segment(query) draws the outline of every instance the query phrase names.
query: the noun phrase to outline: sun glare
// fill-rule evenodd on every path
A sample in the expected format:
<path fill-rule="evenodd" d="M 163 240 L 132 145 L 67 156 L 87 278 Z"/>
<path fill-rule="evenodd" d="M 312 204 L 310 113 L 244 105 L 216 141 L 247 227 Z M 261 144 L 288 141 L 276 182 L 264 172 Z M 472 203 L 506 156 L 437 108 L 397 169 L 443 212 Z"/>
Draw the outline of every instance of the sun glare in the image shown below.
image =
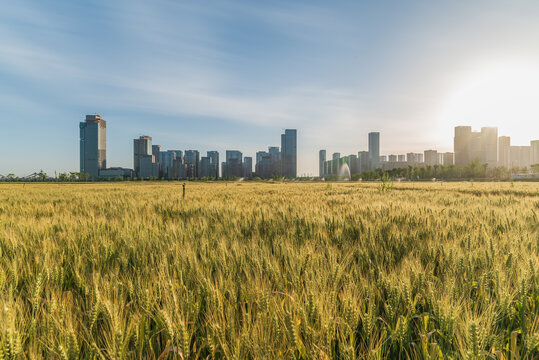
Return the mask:
<path fill-rule="evenodd" d="M 530 65 L 516 64 L 498 64 L 473 71 L 464 76 L 461 81 L 456 81 L 456 86 L 451 90 L 443 103 L 440 111 L 438 124 L 445 129 L 458 125 L 470 125 L 477 129 L 483 126 L 498 126 L 500 134 L 516 135 L 516 139 L 522 141 L 528 141 L 528 135 L 539 133 L 539 67 Z"/>

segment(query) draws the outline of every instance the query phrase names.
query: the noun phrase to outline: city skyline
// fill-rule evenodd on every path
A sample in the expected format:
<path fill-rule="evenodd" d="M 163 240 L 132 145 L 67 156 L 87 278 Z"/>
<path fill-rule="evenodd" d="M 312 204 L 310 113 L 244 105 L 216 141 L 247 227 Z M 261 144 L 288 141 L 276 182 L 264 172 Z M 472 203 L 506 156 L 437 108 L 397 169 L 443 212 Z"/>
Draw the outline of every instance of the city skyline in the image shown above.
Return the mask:
<path fill-rule="evenodd" d="M 337 149 L 344 154 L 369 147 L 363 134 L 375 131 L 383 133 L 382 152 L 389 154 L 403 151 L 420 152 L 435 145 L 440 152 L 453 151 L 451 132 L 455 126 L 497 126 L 500 134 L 510 134 L 513 146 L 524 146 L 539 133 L 539 53 L 538 2 L 521 2 L 518 6 L 496 1 L 438 3 L 419 1 L 389 4 L 358 2 L 279 2 L 264 4 L 237 1 L 203 4 L 157 1 L 151 4 L 100 1 L 89 3 L 22 1 L 5 4 L 0 19 L 0 106 L 3 110 L 0 121 L 5 139 L 0 146 L 0 152 L 10 155 L 0 157 L 0 172 L 25 176 L 41 168 L 49 174 L 79 169 L 73 121 L 83 114 L 99 113 L 109 121 L 108 167 L 129 165 L 132 158 L 132 140 L 143 134 L 152 134 L 164 148 L 197 148 L 203 153 L 214 149 L 223 154 L 232 144 L 242 144 L 241 151 L 254 157 L 261 143 L 278 146 L 273 137 L 286 128 L 300 128 L 302 141 L 298 145 L 298 174 L 318 174 L 318 149 Z M 91 18 L 90 27 L 79 27 Z"/>

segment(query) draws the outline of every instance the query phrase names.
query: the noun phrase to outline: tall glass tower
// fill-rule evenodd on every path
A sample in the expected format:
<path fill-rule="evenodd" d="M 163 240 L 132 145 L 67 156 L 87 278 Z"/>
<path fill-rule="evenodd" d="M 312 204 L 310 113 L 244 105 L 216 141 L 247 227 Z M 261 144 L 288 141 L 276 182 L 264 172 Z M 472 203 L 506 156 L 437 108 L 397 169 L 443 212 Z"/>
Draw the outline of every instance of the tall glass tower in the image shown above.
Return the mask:
<path fill-rule="evenodd" d="M 296 177 L 297 175 L 297 129 L 286 129 L 284 134 L 281 135 L 281 148 L 282 174 L 283 176 Z"/>
<path fill-rule="evenodd" d="M 102 119 L 100 115 L 86 115 L 85 122 L 80 122 L 79 126 L 80 130 L 80 174 L 89 174 L 90 178 L 95 178 L 99 177 L 99 170 L 106 168 L 106 121 Z"/>

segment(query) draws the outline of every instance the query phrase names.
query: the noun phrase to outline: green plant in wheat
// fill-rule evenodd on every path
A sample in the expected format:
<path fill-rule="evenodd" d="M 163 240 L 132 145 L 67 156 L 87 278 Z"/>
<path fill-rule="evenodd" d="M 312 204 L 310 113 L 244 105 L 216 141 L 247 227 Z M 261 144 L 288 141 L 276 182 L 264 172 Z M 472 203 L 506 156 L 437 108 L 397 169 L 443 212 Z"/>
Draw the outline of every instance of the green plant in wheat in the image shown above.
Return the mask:
<path fill-rule="evenodd" d="M 188 198 L 180 199 L 181 185 L 174 183 L 129 183 L 83 184 L 0 184 L 0 359 L 356 359 L 387 358 L 433 359 L 535 359 L 539 357 L 539 200 L 537 183 L 464 183 L 431 184 L 390 183 L 380 192 L 380 183 L 243 183 L 239 187 L 224 183 L 188 183 Z"/>

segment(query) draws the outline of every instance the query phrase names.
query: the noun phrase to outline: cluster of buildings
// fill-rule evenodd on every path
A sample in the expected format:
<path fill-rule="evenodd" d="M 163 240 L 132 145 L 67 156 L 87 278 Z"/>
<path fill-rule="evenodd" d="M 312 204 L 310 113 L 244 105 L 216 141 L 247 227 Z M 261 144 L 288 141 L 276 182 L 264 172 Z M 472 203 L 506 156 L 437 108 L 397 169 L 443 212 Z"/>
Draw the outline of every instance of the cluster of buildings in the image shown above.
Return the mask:
<path fill-rule="evenodd" d="M 495 127 L 484 127 L 479 131 L 472 131 L 471 126 L 459 126 L 455 128 L 454 146 L 455 156 L 455 165 L 464 166 L 476 159 L 490 167 L 523 168 L 528 168 L 532 165 L 539 164 L 539 140 L 531 140 L 529 146 L 512 146 L 510 136 L 498 136 L 498 129 Z"/>
<path fill-rule="evenodd" d="M 343 175 L 345 176 L 358 174 L 369 171 L 375 171 L 376 169 L 389 170 L 411 166 L 433 165 L 449 165 L 454 164 L 454 157 L 452 152 L 438 153 L 438 150 L 426 150 L 422 153 L 393 154 L 389 155 L 380 155 L 380 132 L 372 132 L 368 134 L 368 151 L 360 151 L 356 154 L 343 156 L 339 153 L 333 153 L 331 159 L 326 159 L 326 150 L 319 150 L 319 171 L 320 177 L 331 177 Z"/>
<path fill-rule="evenodd" d="M 95 179 L 100 178 L 121 177 L 126 178 L 134 177 L 142 179 L 165 179 L 250 177 L 254 175 L 265 178 L 274 176 L 297 177 L 297 130 L 288 128 L 281 136 L 281 147 L 269 147 L 268 152 L 262 151 L 256 153 L 255 171 L 253 172 L 253 157 L 244 156 L 239 150 L 226 150 L 225 158 L 221 165 L 221 175 L 219 169 L 219 151 L 207 151 L 206 156 L 202 156 L 198 150 L 162 150 L 161 145 L 153 145 L 151 136 L 141 136 L 133 141 L 133 169 L 117 167 L 107 168 L 106 159 L 106 121 L 102 119 L 100 115 L 87 115 L 85 121 L 80 123 L 80 173 L 86 174 Z"/>
<path fill-rule="evenodd" d="M 492 168 L 496 167 L 515 168 L 528 168 L 532 165 L 539 164 L 539 140 L 530 141 L 530 146 L 511 146 L 510 137 L 506 136 L 498 136 L 498 129 L 494 127 L 484 127 L 479 131 L 472 131 L 471 126 L 455 126 L 454 152 L 439 152 L 435 150 L 426 150 L 422 153 L 415 153 L 384 155 L 380 155 L 380 132 L 372 132 L 368 134 L 368 151 L 360 151 L 356 154 L 343 156 L 339 153 L 333 153 L 331 159 L 326 159 L 326 150 L 319 150 L 319 177 L 329 177 L 353 175 L 368 171 L 373 171 L 377 169 L 388 170 L 399 168 L 422 166 L 449 165 L 466 166 L 476 160 Z"/>

